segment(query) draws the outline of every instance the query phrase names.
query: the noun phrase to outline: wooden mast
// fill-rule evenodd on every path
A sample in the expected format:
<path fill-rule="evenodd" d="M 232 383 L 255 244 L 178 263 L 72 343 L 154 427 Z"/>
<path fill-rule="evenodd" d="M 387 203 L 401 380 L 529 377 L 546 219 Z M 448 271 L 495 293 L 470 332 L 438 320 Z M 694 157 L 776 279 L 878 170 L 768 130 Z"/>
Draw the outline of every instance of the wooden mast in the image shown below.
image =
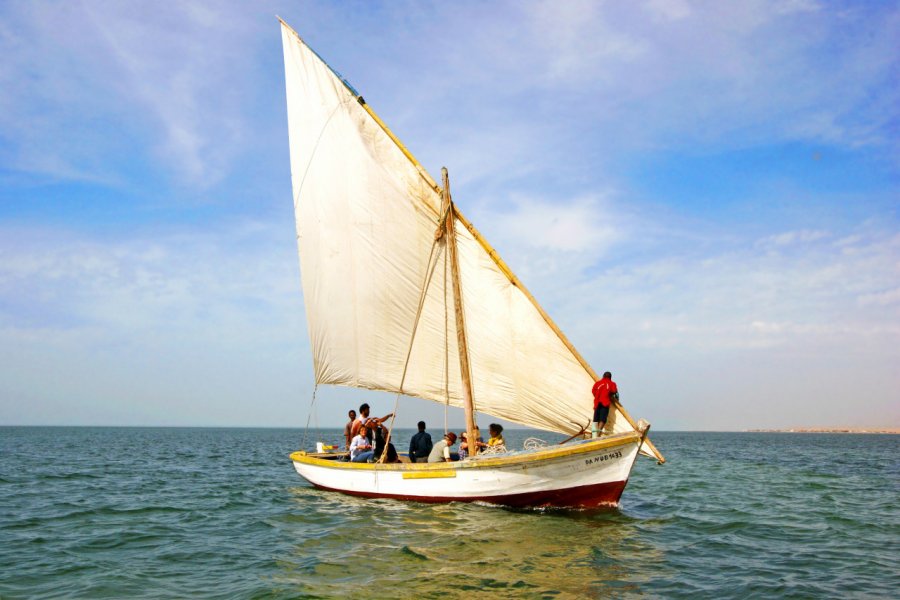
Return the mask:
<path fill-rule="evenodd" d="M 468 356 L 465 321 L 459 271 L 453 207 L 450 192 L 448 170 L 443 166 L 442 171 L 442 189 L 444 224 L 443 224 L 451 266 L 451 271 L 457 336 L 458 350 L 466 424 L 468 451 L 471 456 L 477 454 L 473 397 L 471 383 L 471 374 Z"/>

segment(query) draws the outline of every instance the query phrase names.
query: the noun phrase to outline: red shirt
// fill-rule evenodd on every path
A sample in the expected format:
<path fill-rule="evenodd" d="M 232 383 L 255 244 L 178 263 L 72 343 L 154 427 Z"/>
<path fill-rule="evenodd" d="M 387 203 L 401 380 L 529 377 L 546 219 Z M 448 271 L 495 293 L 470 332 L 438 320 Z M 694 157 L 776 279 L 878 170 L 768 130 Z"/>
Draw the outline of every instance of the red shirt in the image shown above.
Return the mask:
<path fill-rule="evenodd" d="M 601 404 L 606 407 L 610 406 L 610 394 L 617 391 L 617 386 L 615 382 L 610 379 L 603 378 L 595 383 L 592 389 L 594 400 L 594 408 Z"/>

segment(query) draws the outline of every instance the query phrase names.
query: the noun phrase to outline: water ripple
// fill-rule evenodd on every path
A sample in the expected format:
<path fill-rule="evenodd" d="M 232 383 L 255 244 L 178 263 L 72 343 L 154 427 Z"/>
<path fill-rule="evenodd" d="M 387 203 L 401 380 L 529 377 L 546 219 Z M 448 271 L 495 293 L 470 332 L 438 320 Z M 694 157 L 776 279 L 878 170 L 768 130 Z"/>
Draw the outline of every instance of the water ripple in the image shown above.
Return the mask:
<path fill-rule="evenodd" d="M 900 438 L 895 436 L 657 433 L 653 436 L 670 460 L 664 467 L 640 460 L 619 509 L 602 512 L 508 510 L 476 504 L 425 505 L 384 500 L 371 501 L 314 490 L 297 477 L 286 458 L 301 436 L 293 430 L 55 428 L 0 428 L 0 598 L 106 597 L 326 598 L 364 594 L 371 597 L 461 597 L 487 593 L 496 598 L 687 597 L 839 598 L 891 596 L 900 586 L 900 520 L 897 507 L 900 485 Z"/>

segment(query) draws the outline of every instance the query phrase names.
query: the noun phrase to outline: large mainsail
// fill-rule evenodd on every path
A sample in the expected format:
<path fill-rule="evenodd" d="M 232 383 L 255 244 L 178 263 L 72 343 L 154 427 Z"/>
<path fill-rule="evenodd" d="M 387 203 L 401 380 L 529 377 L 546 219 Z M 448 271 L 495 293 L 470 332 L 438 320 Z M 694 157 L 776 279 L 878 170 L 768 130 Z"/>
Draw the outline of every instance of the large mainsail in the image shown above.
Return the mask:
<path fill-rule="evenodd" d="M 365 105 L 364 100 L 282 22 L 286 77 L 291 168 L 303 288 L 316 382 L 395 392 L 461 407 L 462 397 L 452 295 L 446 274 L 445 245 L 434 242 L 440 219 L 441 197 L 438 186 Z M 475 410 L 531 427 L 570 434 L 578 432 L 589 416 L 593 373 L 460 213 L 455 215 L 461 278 Z M 619 409 L 610 415 L 610 425 L 615 433 L 635 430 L 633 421 Z M 648 440 L 644 450 L 661 459 Z"/>

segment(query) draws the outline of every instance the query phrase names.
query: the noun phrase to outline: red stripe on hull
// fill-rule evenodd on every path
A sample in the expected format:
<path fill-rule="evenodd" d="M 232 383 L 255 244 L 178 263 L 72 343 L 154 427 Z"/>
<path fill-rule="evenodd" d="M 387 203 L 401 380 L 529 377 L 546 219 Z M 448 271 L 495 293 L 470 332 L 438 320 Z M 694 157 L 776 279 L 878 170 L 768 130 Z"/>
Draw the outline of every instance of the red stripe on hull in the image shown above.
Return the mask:
<path fill-rule="evenodd" d="M 612 508 L 617 506 L 626 485 L 627 481 L 605 483 L 582 486 L 566 489 L 482 497 L 459 497 L 419 496 L 350 491 L 313 484 L 318 489 L 343 493 L 350 495 L 371 498 L 383 498 L 430 503 L 467 502 L 477 501 L 519 508 Z"/>

